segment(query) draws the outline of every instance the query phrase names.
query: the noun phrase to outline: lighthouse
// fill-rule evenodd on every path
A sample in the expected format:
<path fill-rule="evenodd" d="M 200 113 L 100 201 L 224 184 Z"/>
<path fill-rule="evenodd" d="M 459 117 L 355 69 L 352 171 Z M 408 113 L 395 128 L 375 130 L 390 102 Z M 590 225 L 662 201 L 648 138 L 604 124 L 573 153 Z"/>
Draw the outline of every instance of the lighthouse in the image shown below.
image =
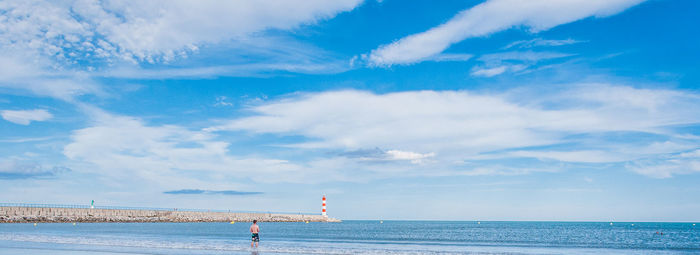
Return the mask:
<path fill-rule="evenodd" d="M 327 217 L 326 210 L 326 200 L 325 193 L 322 198 L 322 216 Z"/>

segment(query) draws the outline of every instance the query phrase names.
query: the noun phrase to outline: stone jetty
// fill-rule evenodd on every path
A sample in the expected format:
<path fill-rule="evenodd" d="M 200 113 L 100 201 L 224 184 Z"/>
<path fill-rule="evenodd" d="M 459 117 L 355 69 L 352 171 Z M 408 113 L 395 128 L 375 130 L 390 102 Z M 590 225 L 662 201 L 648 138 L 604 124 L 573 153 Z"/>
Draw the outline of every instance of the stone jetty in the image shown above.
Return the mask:
<path fill-rule="evenodd" d="M 172 210 L 140 210 L 73 208 L 48 208 L 9 206 L 7 207 L 0 207 L 0 223 L 54 222 L 167 222 L 249 222 L 255 220 L 262 222 L 340 222 L 340 220 L 319 215 L 291 214 L 265 213 L 216 212 L 182 211 Z"/>

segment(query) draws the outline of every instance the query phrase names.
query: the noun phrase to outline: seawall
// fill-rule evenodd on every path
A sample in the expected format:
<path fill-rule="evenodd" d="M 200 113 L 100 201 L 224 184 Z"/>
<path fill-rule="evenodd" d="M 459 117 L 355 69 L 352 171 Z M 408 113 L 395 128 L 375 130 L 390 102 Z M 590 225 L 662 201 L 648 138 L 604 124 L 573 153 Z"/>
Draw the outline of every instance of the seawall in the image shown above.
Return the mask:
<path fill-rule="evenodd" d="M 319 215 L 289 214 L 265 213 L 216 212 L 173 211 L 151 210 L 104 209 L 74 208 L 45 208 L 12 206 L 10 207 L 0 207 L 0 223 L 54 222 L 228 222 L 232 221 L 249 222 L 255 220 L 262 222 L 340 222 L 340 220 Z"/>

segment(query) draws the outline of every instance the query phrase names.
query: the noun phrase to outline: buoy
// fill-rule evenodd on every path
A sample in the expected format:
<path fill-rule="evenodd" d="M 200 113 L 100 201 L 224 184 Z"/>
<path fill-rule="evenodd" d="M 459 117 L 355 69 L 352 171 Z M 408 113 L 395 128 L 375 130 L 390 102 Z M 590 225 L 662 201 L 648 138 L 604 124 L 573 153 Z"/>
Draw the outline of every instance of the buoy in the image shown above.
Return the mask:
<path fill-rule="evenodd" d="M 32 224 L 35 226 L 37 226 L 37 223 Z"/>
<path fill-rule="evenodd" d="M 310 221 L 305 221 L 306 224 L 310 223 L 308 222 Z"/>
<path fill-rule="evenodd" d="M 480 224 L 480 222 L 477 222 L 477 224 Z"/>
<path fill-rule="evenodd" d="M 694 226 L 697 224 L 692 224 Z"/>
<path fill-rule="evenodd" d="M 230 224 L 235 224 L 235 221 L 231 221 Z"/>
<path fill-rule="evenodd" d="M 383 224 L 383 221 L 380 221 L 380 224 Z"/>
<path fill-rule="evenodd" d="M 613 224 L 611 221 L 610 223 L 611 227 Z"/>
<path fill-rule="evenodd" d="M 73 225 L 74 226 L 77 224 L 74 222 Z"/>
<path fill-rule="evenodd" d="M 633 226 L 634 226 L 634 224 L 630 224 Z"/>

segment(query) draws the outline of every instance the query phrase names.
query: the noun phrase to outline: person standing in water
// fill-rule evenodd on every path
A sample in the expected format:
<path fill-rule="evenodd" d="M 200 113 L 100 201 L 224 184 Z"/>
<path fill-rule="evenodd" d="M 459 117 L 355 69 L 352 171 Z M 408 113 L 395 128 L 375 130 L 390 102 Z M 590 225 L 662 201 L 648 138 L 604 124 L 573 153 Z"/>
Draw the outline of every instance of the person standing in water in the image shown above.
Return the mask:
<path fill-rule="evenodd" d="M 257 224 L 257 220 L 253 220 L 253 223 L 250 228 L 250 233 L 251 231 L 252 235 L 251 247 L 258 247 L 259 239 L 259 227 Z"/>

